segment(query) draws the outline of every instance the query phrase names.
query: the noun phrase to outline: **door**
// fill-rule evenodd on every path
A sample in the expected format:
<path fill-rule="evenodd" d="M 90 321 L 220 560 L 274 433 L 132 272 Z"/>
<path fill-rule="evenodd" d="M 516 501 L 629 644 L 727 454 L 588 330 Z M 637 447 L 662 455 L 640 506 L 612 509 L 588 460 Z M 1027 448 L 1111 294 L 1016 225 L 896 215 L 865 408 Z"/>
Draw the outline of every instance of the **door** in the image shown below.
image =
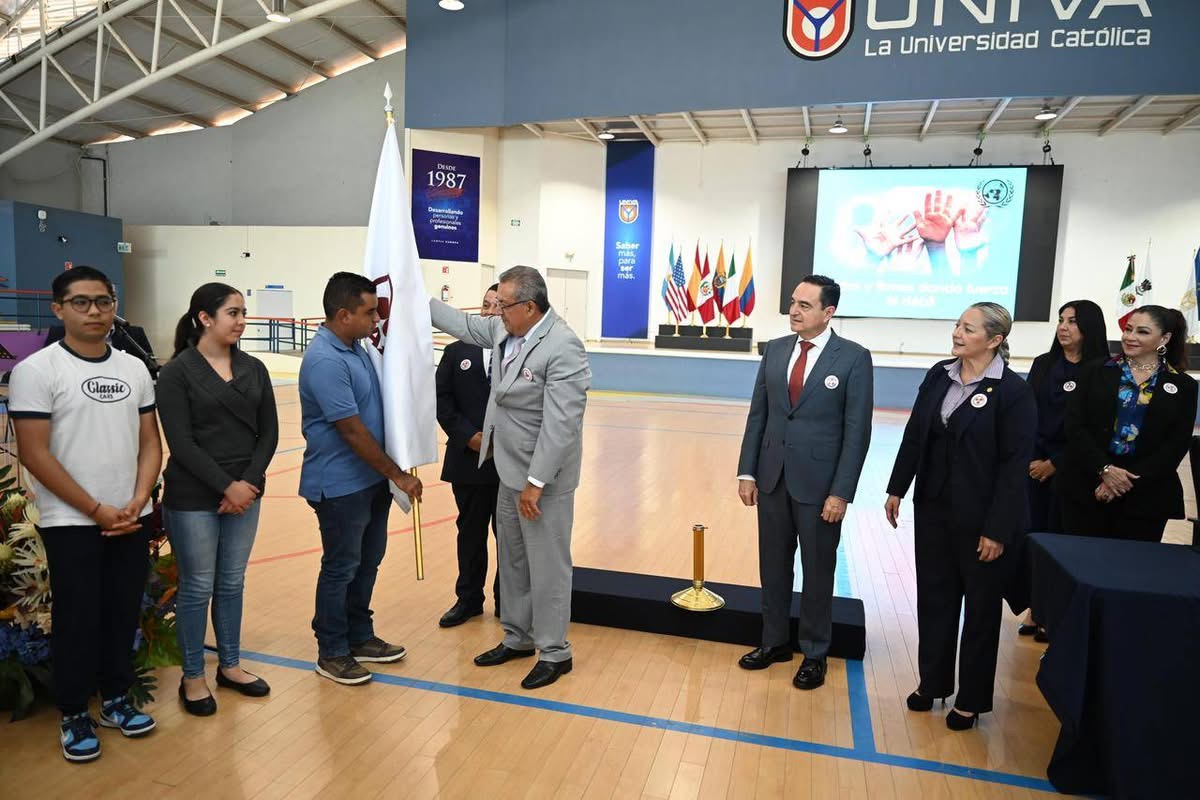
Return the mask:
<path fill-rule="evenodd" d="M 546 276 L 549 297 L 551 305 L 581 339 L 586 339 L 587 321 L 586 308 L 588 273 L 582 270 L 548 269 Z"/>

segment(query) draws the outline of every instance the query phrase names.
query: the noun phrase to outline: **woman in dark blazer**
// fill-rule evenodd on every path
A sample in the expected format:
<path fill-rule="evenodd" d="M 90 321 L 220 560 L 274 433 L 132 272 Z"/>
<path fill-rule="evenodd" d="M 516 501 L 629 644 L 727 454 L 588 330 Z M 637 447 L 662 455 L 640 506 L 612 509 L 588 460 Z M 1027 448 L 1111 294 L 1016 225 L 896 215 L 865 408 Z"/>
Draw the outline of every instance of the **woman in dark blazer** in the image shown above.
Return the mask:
<path fill-rule="evenodd" d="M 240 630 L 245 569 L 255 536 L 266 470 L 278 443 L 278 420 L 270 377 L 262 362 L 240 351 L 236 345 L 246 326 L 244 297 L 234 287 L 212 282 L 194 291 L 189 309 L 177 325 L 174 357 L 161 371 L 157 387 L 157 404 L 170 455 L 164 474 L 164 505 L 166 529 L 180 571 L 175 624 L 184 664 L 179 696 L 187 712 L 206 717 L 217 709 L 204 675 L 204 643 L 210 599 L 219 659 L 217 684 L 253 697 L 269 693 L 266 682 L 239 667 Z"/>
<path fill-rule="evenodd" d="M 901 500 L 915 478 L 914 508 L 919 642 L 918 649 L 919 685 L 906 701 L 911 710 L 930 711 L 934 699 L 953 695 L 960 608 L 965 600 L 959 662 L 959 692 L 945 722 L 951 730 L 969 730 L 983 712 L 991 711 L 1004 592 L 1015 562 L 1007 548 L 1028 530 L 1026 482 L 1036 425 L 1036 403 L 1031 387 L 1007 367 L 1009 333 L 1013 324 L 1009 312 L 995 303 L 975 303 L 962 314 L 954 328 L 952 353 L 956 358 L 933 365 L 922 382 L 889 481 L 885 510 L 889 523 L 896 528 Z"/>
<path fill-rule="evenodd" d="M 1028 488 L 1031 532 L 1062 532 L 1061 510 L 1057 493 L 1052 488 L 1052 479 L 1061 462 L 1067 441 L 1065 422 L 1067 400 L 1077 388 L 1078 371 L 1083 364 L 1109 357 L 1104 314 L 1097 304 L 1088 300 L 1073 300 L 1059 308 L 1056 332 L 1049 351 L 1035 358 L 1026 379 L 1037 397 L 1037 432 L 1032 459 L 1029 465 Z M 1021 636 L 1036 635 L 1038 641 L 1046 641 L 1044 629 L 1039 628 L 1028 613 L 1017 631 Z M 1019 592 L 1024 598 L 1028 597 L 1027 581 L 1021 581 Z M 1028 605 L 1019 601 L 1016 606 Z"/>
<path fill-rule="evenodd" d="M 1066 413 L 1067 450 L 1054 484 L 1061 497 L 1064 532 L 1072 534 L 1160 542 L 1168 518 L 1184 518 L 1183 493 L 1177 470 L 1190 445 L 1197 407 L 1197 382 L 1187 374 L 1186 322 L 1181 312 L 1152 304 L 1137 308 L 1127 319 L 1121 341 L 1121 355 L 1082 367 Z"/>

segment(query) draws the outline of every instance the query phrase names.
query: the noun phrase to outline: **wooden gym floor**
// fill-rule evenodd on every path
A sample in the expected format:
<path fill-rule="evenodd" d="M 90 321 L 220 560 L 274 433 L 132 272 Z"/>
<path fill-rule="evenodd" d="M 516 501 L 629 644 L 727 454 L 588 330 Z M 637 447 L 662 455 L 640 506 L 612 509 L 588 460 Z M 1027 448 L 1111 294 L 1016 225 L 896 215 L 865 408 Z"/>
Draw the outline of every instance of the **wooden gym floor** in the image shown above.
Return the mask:
<path fill-rule="evenodd" d="M 453 630 L 438 629 L 437 619 L 452 603 L 456 571 L 453 497 L 432 466 L 423 469 L 426 580 L 416 582 L 410 518 L 393 509 L 390 546 L 375 591 L 377 633 L 408 648 L 408 657 L 396 665 L 373 665 L 378 679 L 363 687 L 339 687 L 312 672 L 315 646 L 310 627 L 320 548 L 314 514 L 296 494 L 303 444 L 296 387 L 277 388 L 283 438 L 271 467 L 256 546 L 247 573 L 242 662 L 272 684 L 271 697 L 256 701 L 219 690 L 217 715 L 202 719 L 186 716 L 177 702 L 178 668 L 160 670 L 155 732 L 144 740 L 126 740 L 102 728 L 103 757 L 92 765 L 68 765 L 58 751 L 56 710 L 43 702 L 25 722 L 0 725 L 0 794 L 7 798 L 359 798 L 506 797 L 803 798 L 807 797 L 948 798 L 1030 797 L 1053 791 L 1043 776 L 1059 727 L 1033 683 L 1042 646 L 1016 636 L 1016 618 L 1005 614 L 994 712 L 970 733 L 949 732 L 940 713 L 909 713 L 903 699 L 916 685 L 915 583 L 909 505 L 898 533 L 887 527 L 882 511 L 884 488 L 907 415 L 878 411 L 867 467 L 845 525 L 837 591 L 862 598 L 866 609 L 868 651 L 864 663 L 831 660 L 827 685 L 814 692 L 795 691 L 789 683 L 799 660 L 753 674 L 736 667 L 744 647 L 574 624 L 575 670 L 552 687 L 531 694 L 518 687 L 529 661 L 480 670 L 470 660 L 502 638 L 489 598 L 486 613 Z M 736 499 L 736 460 L 747 403 L 596 393 L 586 415 L 583 483 L 577 492 L 573 550 L 576 565 L 679 576 L 681 588 L 691 574 L 691 524 L 707 524 L 708 574 L 712 580 L 757 585 L 756 516 Z M 1167 538 L 1183 541 L 1183 526 L 1172 522 Z"/>

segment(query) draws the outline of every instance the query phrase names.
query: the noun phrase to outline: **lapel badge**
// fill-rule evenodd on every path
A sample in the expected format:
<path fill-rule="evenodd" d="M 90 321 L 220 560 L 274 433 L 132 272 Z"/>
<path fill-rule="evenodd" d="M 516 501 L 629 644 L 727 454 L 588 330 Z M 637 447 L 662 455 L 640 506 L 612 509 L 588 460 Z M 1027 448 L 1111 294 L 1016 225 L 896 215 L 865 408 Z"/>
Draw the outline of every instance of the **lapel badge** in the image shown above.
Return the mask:
<path fill-rule="evenodd" d="M 973 407 L 977 409 L 982 408 L 987 404 L 988 400 L 986 394 L 976 394 L 971 398 L 970 402 Z"/>
<path fill-rule="evenodd" d="M 460 369 L 464 371 L 469 370 L 472 364 L 471 359 L 463 359 L 460 363 Z"/>
<path fill-rule="evenodd" d="M 1163 390 L 1168 394 L 1174 395 L 1178 392 L 1178 388 L 1175 384 L 1167 382 L 1163 386 Z"/>
<path fill-rule="evenodd" d="M 527 367 L 523 369 L 521 374 L 524 380 L 529 381 L 533 381 L 533 375 L 530 369 Z"/>
<path fill-rule="evenodd" d="M 1063 384 L 1062 388 L 1064 392 L 1072 392 L 1077 388 L 1077 383 L 1072 380 L 1068 380 Z"/>
<path fill-rule="evenodd" d="M 838 377 L 835 375 L 829 375 L 824 379 L 824 384 L 826 388 L 832 390 L 838 387 L 840 382 Z"/>

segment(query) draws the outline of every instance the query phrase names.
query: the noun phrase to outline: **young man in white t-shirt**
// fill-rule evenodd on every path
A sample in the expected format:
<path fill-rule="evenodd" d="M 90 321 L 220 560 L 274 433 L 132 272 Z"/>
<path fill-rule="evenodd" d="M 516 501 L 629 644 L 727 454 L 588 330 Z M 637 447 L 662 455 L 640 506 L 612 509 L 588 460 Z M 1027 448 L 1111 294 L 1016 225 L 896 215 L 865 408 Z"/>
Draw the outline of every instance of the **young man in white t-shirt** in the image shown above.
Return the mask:
<path fill-rule="evenodd" d="M 65 759 L 77 762 L 94 760 L 101 752 L 94 722 L 88 712 L 89 700 L 98 690 L 101 696 L 100 724 L 134 738 L 154 729 L 154 719 L 132 707 L 127 694 L 135 679 L 131 656 L 148 567 L 150 496 L 160 471 L 162 456 L 151 377 L 141 361 L 105 343 L 117 308 L 113 284 L 101 271 L 81 265 L 57 275 L 52 285 L 52 310 L 65 326 L 65 339 L 26 358 L 11 371 L 9 405 L 16 432 L 20 462 L 33 477 L 34 499 L 40 513 L 39 527 L 49 562 L 52 597 L 52 660 L 57 701 L 63 716 L 60 739 Z"/>

